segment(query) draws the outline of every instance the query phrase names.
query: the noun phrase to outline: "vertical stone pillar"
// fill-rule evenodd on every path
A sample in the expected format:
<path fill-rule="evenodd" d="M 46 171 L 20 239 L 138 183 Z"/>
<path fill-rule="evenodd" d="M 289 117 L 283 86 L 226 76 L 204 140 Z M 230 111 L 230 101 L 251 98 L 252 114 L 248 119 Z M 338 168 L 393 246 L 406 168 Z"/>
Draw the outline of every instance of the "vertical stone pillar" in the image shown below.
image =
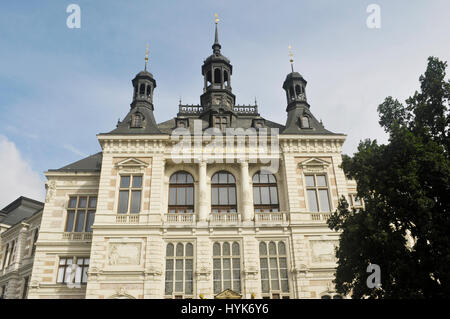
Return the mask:
<path fill-rule="evenodd" d="M 200 222 L 206 222 L 208 217 L 209 209 L 209 201 L 207 195 L 207 181 L 206 170 L 207 166 L 206 161 L 201 161 L 199 164 L 199 204 L 198 217 Z"/>
<path fill-rule="evenodd" d="M 252 196 L 250 188 L 249 179 L 248 164 L 247 160 L 240 163 L 241 173 L 241 182 L 242 198 L 241 202 L 243 221 L 249 221 L 253 220 L 254 214 L 252 203 Z"/>
<path fill-rule="evenodd" d="M 22 264 L 22 259 L 24 258 L 24 254 L 27 236 L 28 235 L 29 225 L 24 223 L 22 223 L 22 228 L 20 229 L 18 238 L 16 244 L 16 250 L 14 264 L 14 268 L 15 270 L 19 269 Z M 12 255 L 11 258 L 13 257 Z"/>

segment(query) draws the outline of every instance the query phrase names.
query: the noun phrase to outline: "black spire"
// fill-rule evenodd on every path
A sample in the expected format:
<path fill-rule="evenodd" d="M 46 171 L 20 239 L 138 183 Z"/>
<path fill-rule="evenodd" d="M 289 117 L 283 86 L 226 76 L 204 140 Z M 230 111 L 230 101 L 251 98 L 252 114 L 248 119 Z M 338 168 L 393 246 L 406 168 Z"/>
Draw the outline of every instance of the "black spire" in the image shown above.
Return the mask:
<path fill-rule="evenodd" d="M 229 59 L 222 55 L 221 50 L 221 46 L 219 42 L 218 31 L 218 18 L 216 13 L 215 15 L 215 35 L 214 44 L 212 45 L 213 53 L 204 62 L 202 69 L 202 74 L 204 78 L 204 85 L 203 94 L 200 98 L 202 107 L 208 108 L 214 105 L 221 105 L 231 109 L 235 106 L 235 97 L 232 93 L 231 84 L 232 64 L 231 66 Z"/>
<path fill-rule="evenodd" d="M 148 45 L 147 47 L 145 61 L 145 66 L 144 70 L 138 73 L 132 81 L 133 89 L 133 99 L 131 105 L 130 104 L 131 109 L 124 119 L 123 121 L 117 123 L 117 128 L 109 133 L 113 134 L 159 134 L 161 133 L 156 123 L 153 112 L 154 111 L 153 96 L 154 89 L 156 88 L 156 82 L 152 74 L 147 71 L 148 63 Z"/>
<path fill-rule="evenodd" d="M 218 39 L 218 22 L 217 24 L 218 19 L 216 17 L 215 34 L 215 39 L 214 43 L 212 47 L 214 55 L 215 54 L 220 54 L 221 52 L 220 53 L 221 46 Z"/>
<path fill-rule="evenodd" d="M 288 74 L 283 84 L 283 88 L 286 92 L 287 104 L 286 110 L 288 114 L 285 128 L 283 133 L 288 134 L 314 134 L 331 133 L 325 129 L 321 123 L 314 117 L 310 110 L 310 106 L 307 101 L 306 94 L 306 88 L 307 82 L 300 73 L 294 71 L 293 64 L 294 60 L 291 46 L 289 46 L 289 53 L 291 68 L 291 73 Z"/>

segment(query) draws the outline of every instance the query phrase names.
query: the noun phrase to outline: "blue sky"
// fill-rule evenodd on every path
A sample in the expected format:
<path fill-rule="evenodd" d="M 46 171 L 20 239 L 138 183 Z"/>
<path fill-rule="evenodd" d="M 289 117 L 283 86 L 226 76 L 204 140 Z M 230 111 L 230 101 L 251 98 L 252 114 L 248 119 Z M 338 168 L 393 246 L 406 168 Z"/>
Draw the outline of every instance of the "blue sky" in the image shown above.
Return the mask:
<path fill-rule="evenodd" d="M 238 104 L 252 103 L 257 98 L 261 115 L 271 120 L 284 124 L 286 119 L 284 92 L 281 87 L 286 74 L 290 71 L 287 46 L 292 45 L 295 57 L 295 69 L 308 80 L 307 93 L 312 112 L 331 131 L 348 134 L 343 153 L 352 154 L 361 139 L 370 138 L 386 143 L 387 137 L 379 126 L 376 109 L 386 96 L 392 95 L 403 101 L 418 88 L 418 78 L 425 70 L 427 57 L 433 55 L 450 62 L 450 4 L 449 0 L 417 1 L 355 1 L 232 1 L 40 1 L 3 1 L 0 5 L 0 152 L 15 152 L 14 161 L 8 156 L 1 157 L 0 171 L 19 172 L 9 174 L 10 182 L 3 179 L 0 194 L 0 207 L 22 194 L 43 199 L 44 170 L 57 168 L 101 150 L 95 134 L 110 131 L 128 111 L 132 93 L 131 80 L 143 67 L 146 43 L 150 45 L 150 70 L 158 81 L 155 93 L 155 116 L 159 123 L 176 115 L 179 97 L 185 103 L 198 103 L 202 88 L 201 64 L 211 53 L 214 30 L 214 12 L 220 14 L 219 35 L 223 53 L 233 64 L 232 86 Z M 366 27 L 367 7 L 371 2 L 381 6 L 381 29 L 370 29 Z M 68 29 L 66 8 L 73 2 L 81 7 L 81 29 Z M 20 184 L 16 179 L 22 175 Z"/>

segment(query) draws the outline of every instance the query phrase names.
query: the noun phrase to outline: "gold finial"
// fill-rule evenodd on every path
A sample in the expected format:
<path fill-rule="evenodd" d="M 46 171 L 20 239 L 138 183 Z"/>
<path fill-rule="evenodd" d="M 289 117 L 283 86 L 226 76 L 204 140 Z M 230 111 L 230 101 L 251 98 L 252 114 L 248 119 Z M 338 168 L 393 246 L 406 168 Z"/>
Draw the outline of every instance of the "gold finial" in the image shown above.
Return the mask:
<path fill-rule="evenodd" d="M 149 57 L 148 59 L 149 53 L 149 46 L 147 43 L 146 48 L 145 63 L 145 71 L 147 71 L 147 67 L 148 61 Z"/>
<path fill-rule="evenodd" d="M 218 18 L 218 14 L 216 12 L 214 15 L 215 19 L 215 23 L 218 24 L 219 20 Z"/>
<path fill-rule="evenodd" d="M 294 72 L 293 67 L 293 63 L 294 61 L 293 57 L 292 46 L 290 45 L 288 46 L 289 52 L 289 58 L 290 56 L 289 62 L 290 60 L 291 68 L 292 72 Z"/>

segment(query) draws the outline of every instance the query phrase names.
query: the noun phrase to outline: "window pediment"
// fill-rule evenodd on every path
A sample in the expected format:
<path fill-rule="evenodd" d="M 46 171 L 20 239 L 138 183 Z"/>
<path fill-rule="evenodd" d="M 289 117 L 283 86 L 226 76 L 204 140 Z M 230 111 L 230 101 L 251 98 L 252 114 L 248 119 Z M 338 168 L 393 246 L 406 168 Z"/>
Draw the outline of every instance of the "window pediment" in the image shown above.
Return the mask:
<path fill-rule="evenodd" d="M 328 167 L 329 165 L 330 167 L 330 163 L 327 162 L 316 158 L 313 158 L 298 164 L 299 169 L 300 167 L 305 172 L 326 172 Z"/>
<path fill-rule="evenodd" d="M 116 166 L 122 174 L 122 172 L 125 172 L 130 173 L 143 172 L 143 171 L 149 164 L 147 163 L 134 158 L 128 158 L 116 164 Z"/>

